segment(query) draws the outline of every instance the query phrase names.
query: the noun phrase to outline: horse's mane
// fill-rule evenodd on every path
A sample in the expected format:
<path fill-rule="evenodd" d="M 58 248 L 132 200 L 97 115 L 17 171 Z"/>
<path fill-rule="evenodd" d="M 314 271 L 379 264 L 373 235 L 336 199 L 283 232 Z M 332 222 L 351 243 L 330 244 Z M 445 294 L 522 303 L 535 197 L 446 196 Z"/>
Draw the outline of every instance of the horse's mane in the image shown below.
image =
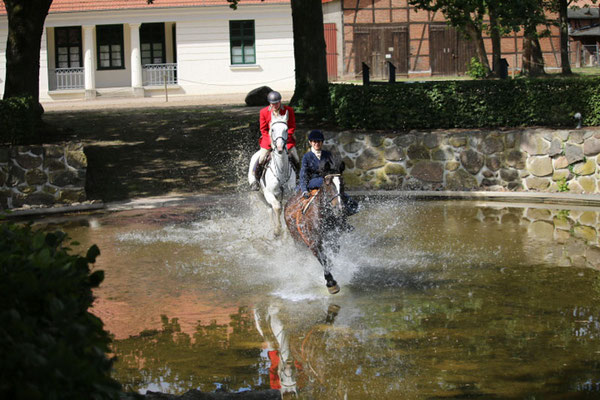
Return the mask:
<path fill-rule="evenodd" d="M 327 175 L 334 174 L 342 174 L 345 168 L 345 163 L 341 160 L 337 154 L 331 154 L 331 157 L 321 160 L 319 164 L 319 170 L 318 168 L 319 175 L 323 177 Z"/>

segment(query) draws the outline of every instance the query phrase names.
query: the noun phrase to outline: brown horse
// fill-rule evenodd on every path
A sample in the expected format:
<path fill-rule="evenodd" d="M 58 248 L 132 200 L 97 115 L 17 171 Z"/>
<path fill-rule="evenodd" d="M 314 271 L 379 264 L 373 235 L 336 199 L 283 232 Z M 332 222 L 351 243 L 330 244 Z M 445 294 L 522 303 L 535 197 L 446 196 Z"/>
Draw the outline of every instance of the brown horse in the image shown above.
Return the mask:
<path fill-rule="evenodd" d="M 323 185 L 317 190 L 312 190 L 310 199 L 304 199 L 301 194 L 297 194 L 288 200 L 284 210 L 284 218 L 291 235 L 297 242 L 306 244 L 322 265 L 327 288 L 331 294 L 339 293 L 340 288 L 330 272 L 332 263 L 325 251 L 327 247 L 337 252 L 339 246 L 337 240 L 344 226 L 347 226 L 345 209 L 343 202 L 343 181 L 341 173 L 331 173 L 324 176 Z"/>

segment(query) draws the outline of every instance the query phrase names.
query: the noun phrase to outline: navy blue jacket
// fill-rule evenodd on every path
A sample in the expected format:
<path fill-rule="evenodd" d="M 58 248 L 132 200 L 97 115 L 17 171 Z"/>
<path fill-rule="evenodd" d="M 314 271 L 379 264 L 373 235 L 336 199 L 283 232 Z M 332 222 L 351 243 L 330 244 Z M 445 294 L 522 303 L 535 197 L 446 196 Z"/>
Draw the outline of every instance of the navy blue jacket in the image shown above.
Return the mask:
<path fill-rule="evenodd" d="M 322 149 L 320 161 L 315 154 L 311 151 L 308 152 L 303 156 L 301 165 L 299 183 L 301 192 L 307 191 L 321 187 L 323 179 L 319 172 L 319 167 L 320 163 L 332 158 L 332 154 L 328 151 Z"/>

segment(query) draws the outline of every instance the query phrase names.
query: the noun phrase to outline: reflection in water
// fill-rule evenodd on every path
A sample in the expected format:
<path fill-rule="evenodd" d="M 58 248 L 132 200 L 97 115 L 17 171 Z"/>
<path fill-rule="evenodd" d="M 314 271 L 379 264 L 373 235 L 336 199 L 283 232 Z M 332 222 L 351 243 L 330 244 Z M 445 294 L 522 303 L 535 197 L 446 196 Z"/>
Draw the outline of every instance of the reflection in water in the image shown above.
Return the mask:
<path fill-rule="evenodd" d="M 227 198 L 201 211 L 166 209 L 95 216 L 95 223 L 61 223 L 72 237 L 86 246 L 96 242 L 102 251 L 96 267 L 107 271 L 93 311 L 103 319 L 108 330 L 115 335 L 116 377 L 131 390 L 182 393 L 190 389 L 235 391 L 279 387 L 282 393 L 300 398 L 353 399 L 392 398 L 414 399 L 447 398 L 594 398 L 600 396 L 600 280 L 599 219 L 597 210 L 505 206 L 456 202 L 366 202 L 365 211 L 351 218 L 356 230 L 342 237 L 341 250 L 334 263 L 335 276 L 342 285 L 342 293 L 330 297 L 323 286 L 319 264 L 306 249 L 296 247 L 289 237 L 274 243 L 264 240 L 269 234 L 266 211 L 248 198 Z"/>

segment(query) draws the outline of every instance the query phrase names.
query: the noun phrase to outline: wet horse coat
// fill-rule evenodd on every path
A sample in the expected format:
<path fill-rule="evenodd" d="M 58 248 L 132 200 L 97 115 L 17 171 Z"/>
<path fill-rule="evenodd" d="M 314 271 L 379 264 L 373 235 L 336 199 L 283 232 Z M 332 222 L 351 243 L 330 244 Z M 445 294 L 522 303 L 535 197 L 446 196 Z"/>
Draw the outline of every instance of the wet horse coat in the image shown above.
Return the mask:
<path fill-rule="evenodd" d="M 270 154 L 270 159 L 265 167 L 265 172 L 259 181 L 260 187 L 265 200 L 271 208 L 271 219 L 274 235 L 278 237 L 281 233 L 281 221 L 282 203 L 284 196 L 294 193 L 296 180 L 296 174 L 290 162 L 287 147 L 288 134 L 287 129 L 288 113 L 283 116 L 279 117 L 274 117 L 271 121 L 270 133 L 272 146 L 272 150 Z M 257 161 L 258 157 L 258 152 L 251 159 L 248 175 L 249 183 L 253 178 L 253 167 Z"/>
<path fill-rule="evenodd" d="M 289 199 L 284 211 L 284 219 L 291 235 L 297 242 L 305 244 L 317 258 L 322 265 L 329 292 L 333 294 L 337 293 L 340 289 L 331 273 L 332 263 L 325 251 L 328 247 L 337 252 L 337 240 L 346 217 L 342 199 L 343 191 L 343 181 L 340 173 L 326 175 L 320 189 L 312 191 L 310 199 L 306 200 L 300 193 Z"/>

